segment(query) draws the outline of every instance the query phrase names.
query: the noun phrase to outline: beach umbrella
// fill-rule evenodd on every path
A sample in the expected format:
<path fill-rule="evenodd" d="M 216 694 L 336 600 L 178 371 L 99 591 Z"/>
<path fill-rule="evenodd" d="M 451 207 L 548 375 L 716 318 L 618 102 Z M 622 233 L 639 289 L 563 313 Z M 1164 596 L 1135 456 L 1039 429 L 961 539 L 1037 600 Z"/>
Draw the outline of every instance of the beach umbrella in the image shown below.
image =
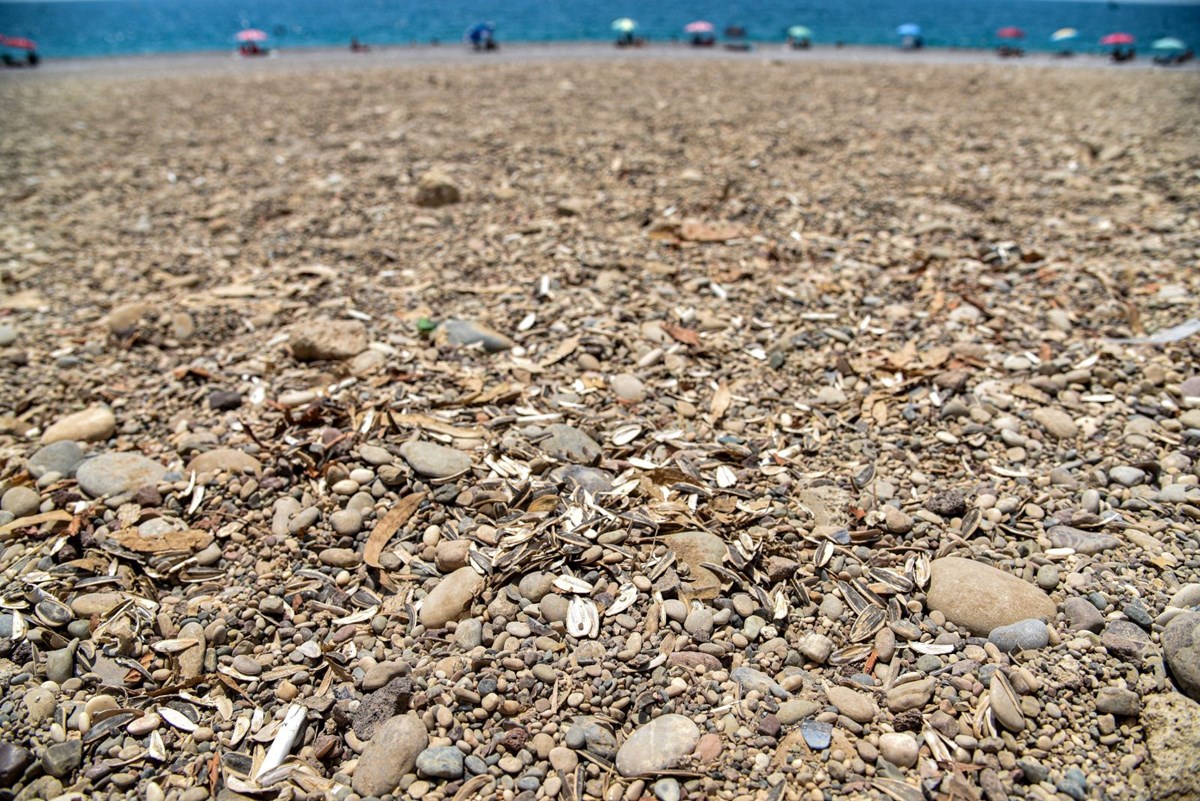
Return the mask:
<path fill-rule="evenodd" d="M 262 42 L 267 40 L 268 34 L 262 30 L 256 29 L 245 29 L 237 33 L 235 37 L 238 42 Z"/>
<path fill-rule="evenodd" d="M 37 44 L 28 38 L 18 37 L 11 37 L 0 35 L 0 45 L 18 49 L 33 51 L 37 49 Z"/>
<path fill-rule="evenodd" d="M 635 30 L 637 26 L 636 21 L 627 17 L 625 18 L 620 18 L 613 21 L 611 26 L 614 31 L 629 33 Z"/>
<path fill-rule="evenodd" d="M 465 33 L 465 38 L 474 43 L 482 42 L 485 37 L 495 32 L 495 24 L 491 22 L 481 22 L 471 26 Z"/>
<path fill-rule="evenodd" d="M 1134 44 L 1135 39 L 1131 34 L 1120 32 L 1108 34 L 1100 39 L 1100 44 L 1105 46 L 1128 45 Z"/>
<path fill-rule="evenodd" d="M 800 40 L 808 40 L 813 38 L 811 30 L 807 27 L 801 25 L 798 25 L 787 28 L 787 36 L 793 39 Z"/>
<path fill-rule="evenodd" d="M 689 23 L 684 26 L 685 33 L 693 34 L 708 33 L 714 32 L 715 26 L 710 22 L 701 20 L 697 20 Z"/>
<path fill-rule="evenodd" d="M 999 38 L 1008 39 L 1023 39 L 1026 35 L 1024 30 L 1018 27 L 1013 26 L 1009 26 L 998 29 L 996 34 Z"/>
<path fill-rule="evenodd" d="M 1172 37 L 1167 37 L 1156 40 L 1152 45 L 1152 49 L 1159 50 L 1181 50 L 1186 49 L 1185 43 L 1180 39 Z"/>
<path fill-rule="evenodd" d="M 1050 39 L 1055 42 L 1059 42 L 1073 39 L 1078 37 L 1078 32 L 1075 28 L 1065 27 L 1057 30 L 1051 34 Z"/>
<path fill-rule="evenodd" d="M 910 36 L 920 36 L 922 31 L 921 27 L 914 23 L 907 23 L 901 25 L 896 28 L 896 35 L 907 37 Z"/>

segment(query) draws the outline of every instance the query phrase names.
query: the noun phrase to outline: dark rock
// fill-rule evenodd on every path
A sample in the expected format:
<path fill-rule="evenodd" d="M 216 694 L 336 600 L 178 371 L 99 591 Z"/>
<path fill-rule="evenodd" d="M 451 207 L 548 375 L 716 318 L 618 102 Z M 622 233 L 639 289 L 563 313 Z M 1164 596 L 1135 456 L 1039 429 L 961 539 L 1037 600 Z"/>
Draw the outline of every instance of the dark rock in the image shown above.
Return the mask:
<path fill-rule="evenodd" d="M 961 490 L 953 489 L 948 491 L 937 493 L 926 501 L 925 508 L 941 517 L 948 519 L 962 516 L 967 512 L 967 506 L 965 496 Z"/>
<path fill-rule="evenodd" d="M 31 752 L 24 747 L 5 742 L 0 744 L 0 784 L 10 787 L 20 779 L 32 758 Z"/>
<path fill-rule="evenodd" d="M 241 393 L 235 391 L 225 390 L 214 390 L 208 397 L 208 403 L 211 409 L 224 411 L 237 409 L 242 405 L 243 399 Z"/>
<path fill-rule="evenodd" d="M 1150 640 L 1148 634 L 1133 622 L 1117 620 L 1109 623 L 1104 629 L 1101 635 L 1101 644 L 1112 654 L 1128 659 L 1140 659 L 1144 650 L 1150 646 Z"/>
<path fill-rule="evenodd" d="M 59 779 L 64 779 L 72 774 L 80 765 L 82 761 L 82 741 L 75 739 L 48 747 L 43 755 L 42 760 L 43 767 L 48 774 Z"/>
<path fill-rule="evenodd" d="M 385 721 L 409 710 L 413 692 L 411 677 L 396 677 L 380 689 L 365 696 L 354 714 L 352 725 L 355 733 L 360 740 L 367 741 L 374 735 L 377 727 Z"/>

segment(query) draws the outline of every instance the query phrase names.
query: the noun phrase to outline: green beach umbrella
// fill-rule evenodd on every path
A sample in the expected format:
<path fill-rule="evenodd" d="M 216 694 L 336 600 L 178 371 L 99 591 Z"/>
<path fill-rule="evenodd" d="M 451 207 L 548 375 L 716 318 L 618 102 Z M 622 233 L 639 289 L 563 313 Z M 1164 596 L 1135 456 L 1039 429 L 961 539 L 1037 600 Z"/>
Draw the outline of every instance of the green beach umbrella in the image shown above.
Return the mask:
<path fill-rule="evenodd" d="M 1050 37 L 1052 41 L 1059 42 L 1073 39 L 1078 37 L 1078 32 L 1076 29 L 1067 27 L 1056 30 Z"/>
<path fill-rule="evenodd" d="M 637 26 L 636 21 L 630 18 L 619 18 L 612 22 L 612 29 L 619 32 L 629 33 L 635 30 Z"/>
<path fill-rule="evenodd" d="M 806 40 L 812 38 L 812 31 L 807 27 L 800 25 L 788 27 L 787 32 L 788 37 L 799 40 Z"/>
<path fill-rule="evenodd" d="M 1185 43 L 1178 38 L 1170 37 L 1164 37 L 1152 43 L 1152 48 L 1156 50 L 1182 50 L 1186 48 Z"/>

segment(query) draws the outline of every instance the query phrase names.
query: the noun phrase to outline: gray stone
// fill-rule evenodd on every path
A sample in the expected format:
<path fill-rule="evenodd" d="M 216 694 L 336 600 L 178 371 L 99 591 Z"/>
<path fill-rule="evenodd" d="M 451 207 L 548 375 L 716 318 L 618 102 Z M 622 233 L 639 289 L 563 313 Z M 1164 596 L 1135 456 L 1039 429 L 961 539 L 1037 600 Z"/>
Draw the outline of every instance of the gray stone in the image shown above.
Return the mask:
<path fill-rule="evenodd" d="M 394 456 L 385 448 L 373 445 L 362 445 L 359 449 L 359 453 L 365 463 L 376 467 L 391 464 L 395 461 Z"/>
<path fill-rule="evenodd" d="M 916 764 L 920 747 L 915 737 L 908 733 L 889 732 L 879 735 L 879 753 L 882 758 L 899 767 L 908 768 Z"/>
<path fill-rule="evenodd" d="M 993 628 L 987 639 L 994 644 L 1003 652 L 1012 652 L 1042 649 L 1049 643 L 1049 631 L 1047 625 L 1040 620 L 1030 619 L 1004 626 Z"/>
<path fill-rule="evenodd" d="M 1096 711 L 1103 714 L 1111 714 L 1126 717 L 1135 717 L 1139 714 L 1141 707 L 1140 698 L 1137 693 L 1131 690 L 1117 687 L 1103 687 L 1098 691 L 1096 701 Z"/>
<path fill-rule="evenodd" d="M 1086 598 L 1075 596 L 1066 600 L 1063 605 L 1064 611 L 1072 631 L 1089 631 L 1097 633 L 1103 628 L 1105 622 L 1102 613 Z"/>
<path fill-rule="evenodd" d="M 808 699 L 793 699 L 780 703 L 776 716 L 782 725 L 792 725 L 800 721 L 814 716 L 821 711 L 822 705 L 818 702 Z"/>
<path fill-rule="evenodd" d="M 1101 644 L 1111 653 L 1117 656 L 1135 660 L 1139 659 L 1150 645 L 1150 639 L 1148 634 L 1136 624 L 1125 620 L 1115 620 L 1108 623 L 1101 634 Z"/>
<path fill-rule="evenodd" d="M 772 696 L 783 699 L 787 698 L 791 694 L 767 674 L 749 667 L 743 666 L 734 669 L 730 674 L 730 678 L 739 684 L 743 692 L 756 691 L 765 696 Z"/>
<path fill-rule="evenodd" d="M 82 741 L 78 739 L 73 739 L 65 742 L 50 746 L 42 756 L 42 765 L 47 774 L 59 779 L 64 779 L 70 776 L 80 765 L 82 761 Z"/>
<path fill-rule="evenodd" d="M 1200 773 L 1197 769 L 1197 755 L 1200 751 L 1200 704 L 1178 693 L 1165 693 L 1149 696 L 1139 718 L 1144 734 L 1148 761 L 1146 798 L 1179 801 L 1197 801 L 1200 797 Z"/>
<path fill-rule="evenodd" d="M 35 728 L 54 713 L 56 703 L 54 694 L 40 686 L 26 692 L 23 698 L 23 703 L 27 711 L 29 724 Z"/>
<path fill-rule="evenodd" d="M 874 720 L 878 712 L 875 702 L 867 695 L 845 687 L 835 685 L 827 687 L 826 694 L 831 704 L 836 707 L 839 713 L 861 724 L 867 724 Z"/>
<path fill-rule="evenodd" d="M 356 509 L 348 508 L 333 513 L 330 517 L 330 525 L 336 533 L 342 536 L 352 536 L 361 531 L 363 524 L 363 514 Z"/>
<path fill-rule="evenodd" d="M 5 324 L 0 324 L 0 347 L 7 347 L 15 342 L 18 336 L 16 329 L 9 325 Z"/>
<path fill-rule="evenodd" d="M 1200 583 L 1190 583 L 1182 586 L 1172 596 L 1169 602 L 1170 606 L 1186 609 L 1200 605 Z"/>
<path fill-rule="evenodd" d="M 428 778 L 455 780 L 461 778 L 464 772 L 464 754 L 455 746 L 440 746 L 425 749 L 417 758 L 415 766 L 419 775 Z"/>
<path fill-rule="evenodd" d="M 902 712 L 923 707 L 930 699 L 936 686 L 936 678 L 930 677 L 923 679 L 902 683 L 891 688 L 886 694 L 888 708 L 893 712 Z"/>
<path fill-rule="evenodd" d="M 45 670 L 47 679 L 60 685 L 74 676 L 75 648 L 71 646 L 46 652 Z"/>
<path fill-rule="evenodd" d="M 91 442 L 106 440 L 115 432 L 116 422 L 112 410 L 104 406 L 94 406 L 60 419 L 46 429 L 42 435 L 41 442 L 45 444 L 66 440 Z"/>
<path fill-rule="evenodd" d="M 482 345 L 483 350 L 489 353 L 501 352 L 512 348 L 514 343 L 510 338 L 488 326 L 474 321 L 455 319 L 450 319 L 442 322 L 438 328 L 438 337 L 443 343 L 463 346 Z"/>
<path fill-rule="evenodd" d="M 583 489 L 594 494 L 612 491 L 612 483 L 615 478 L 612 473 L 596 468 L 579 465 L 561 465 L 553 470 L 550 475 L 552 480 L 563 483 L 570 487 Z"/>
<path fill-rule="evenodd" d="M 1165 659 L 1175 681 L 1182 691 L 1194 700 L 1200 701 L 1200 612 L 1188 612 L 1179 615 L 1169 622 L 1160 636 Z"/>
<path fill-rule="evenodd" d="M 16 486 L 10 488 L 0 496 L 0 510 L 8 512 L 16 518 L 20 518 L 36 514 L 40 505 L 40 497 L 37 491 L 26 486 Z"/>
<path fill-rule="evenodd" d="M 338 568 L 349 569 L 356 567 L 361 563 L 361 555 L 354 550 L 349 548 L 327 548 L 321 550 L 318 555 L 319 561 L 325 565 Z"/>
<path fill-rule="evenodd" d="M 90 496 L 95 497 L 111 496 L 133 491 L 148 486 L 154 486 L 163 480 L 167 470 L 156 461 L 134 453 L 107 453 L 81 462 L 77 470 L 77 480 L 80 488 Z"/>
<path fill-rule="evenodd" d="M 354 320 L 341 321 L 325 320 L 306 320 L 293 326 L 290 333 L 290 340 L 293 354 L 296 359 L 302 361 L 344 360 L 355 356 L 367 348 L 368 344 L 367 330 L 362 322 Z"/>
<path fill-rule="evenodd" d="M 600 459 L 603 452 L 601 446 L 588 435 L 570 425 L 556 424 L 546 428 L 548 436 L 538 443 L 541 449 L 555 458 L 582 465 L 592 465 Z"/>
<path fill-rule="evenodd" d="M 26 768 L 32 760 L 32 755 L 29 750 L 21 746 L 6 742 L 0 742 L 0 784 L 11 788 L 23 774 Z"/>
<path fill-rule="evenodd" d="M 932 562 L 930 587 L 927 596 L 927 604 L 931 610 L 940 611 L 950 621 L 976 635 L 987 635 L 994 628 L 1029 619 L 1053 619 L 1057 611 L 1055 603 L 1039 588 L 1016 577 L 983 563 L 959 557 L 943 557 Z"/>
<path fill-rule="evenodd" d="M 72 440 L 60 440 L 41 447 L 28 459 L 27 468 L 30 474 L 35 478 L 40 478 L 45 474 L 53 472 L 65 476 L 73 476 L 76 468 L 84 457 L 84 451 L 78 443 Z"/>
<path fill-rule="evenodd" d="M 676 779 L 670 777 L 657 780 L 651 788 L 657 801 L 679 801 L 681 797 L 681 787 Z"/>
<path fill-rule="evenodd" d="M 472 462 L 470 455 L 456 449 L 429 442 L 417 440 L 406 442 L 400 446 L 400 454 L 415 472 L 422 476 L 432 478 L 447 478 L 459 475 L 470 469 Z"/>
<path fill-rule="evenodd" d="M 712 635 L 714 623 L 712 610 L 702 605 L 695 605 L 689 611 L 684 622 L 684 630 L 698 642 L 708 642 Z"/>
<path fill-rule="evenodd" d="M 1046 531 L 1053 548 L 1071 548 L 1079 554 L 1091 555 L 1121 546 L 1121 541 L 1114 536 L 1097 532 L 1083 530 L 1064 525 L 1056 525 Z"/>
<path fill-rule="evenodd" d="M 693 752 L 702 733 L 690 718 L 676 714 L 668 714 L 657 718 L 635 730 L 616 753 L 616 768 L 621 775 L 628 778 L 672 769 Z"/>
<path fill-rule="evenodd" d="M 416 714 L 395 715 L 378 727 L 359 759 L 352 781 L 353 790 L 361 796 L 380 796 L 393 793 L 398 787 L 402 779 L 413 770 L 419 754 L 427 748 L 429 743 L 428 733 L 424 724 Z"/>
<path fill-rule="evenodd" d="M 1056 439 L 1072 439 L 1078 436 L 1079 431 L 1077 425 L 1071 416 L 1061 409 L 1049 407 L 1041 407 L 1033 412 L 1032 418 L 1047 434 Z"/>
<path fill-rule="evenodd" d="M 646 399 L 647 390 L 643 382 L 637 376 L 628 373 L 614 375 L 610 382 L 613 393 L 619 400 L 628 403 L 639 403 Z"/>
<path fill-rule="evenodd" d="M 231 665 L 233 669 L 247 676 L 259 676 L 263 671 L 263 667 L 258 661 L 248 654 L 242 654 L 235 657 L 232 661 Z"/>
<path fill-rule="evenodd" d="M 912 517 L 898 508 L 890 504 L 886 504 L 882 507 L 883 515 L 883 525 L 886 530 L 894 534 L 905 534 L 912 530 L 914 522 Z"/>
<path fill-rule="evenodd" d="M 482 590 L 485 584 L 484 578 L 471 567 L 461 567 L 449 575 L 442 578 L 424 600 L 419 615 L 420 622 L 428 629 L 442 628 L 449 622 L 462 616 L 475 598 Z"/>
<path fill-rule="evenodd" d="M 618 752 L 616 739 L 614 735 L 606 726 L 589 716 L 581 716 L 574 719 L 565 736 L 564 741 L 567 746 L 577 751 L 582 750 L 606 760 L 610 761 L 615 758 Z"/>
<path fill-rule="evenodd" d="M 803 656 L 818 664 L 824 664 L 829 658 L 834 648 L 834 643 L 829 637 L 818 633 L 809 633 L 802 638 L 798 645 L 798 649 Z"/>
<path fill-rule="evenodd" d="M 1118 466 L 1111 469 L 1108 475 L 1111 482 L 1127 487 L 1132 487 L 1145 482 L 1147 475 L 1144 471 L 1139 468 L 1128 466 Z"/>

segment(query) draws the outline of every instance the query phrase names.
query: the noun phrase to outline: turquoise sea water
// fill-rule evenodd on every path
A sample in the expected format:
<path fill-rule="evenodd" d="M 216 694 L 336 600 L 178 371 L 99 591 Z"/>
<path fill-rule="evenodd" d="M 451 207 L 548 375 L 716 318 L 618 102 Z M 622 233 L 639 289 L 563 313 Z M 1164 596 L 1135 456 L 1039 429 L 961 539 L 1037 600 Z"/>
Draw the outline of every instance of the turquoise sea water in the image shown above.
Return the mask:
<path fill-rule="evenodd" d="M 628 15 L 639 21 L 638 33 L 656 42 L 682 38 L 682 26 L 693 19 L 707 19 L 721 30 L 729 24 L 745 25 L 749 38 L 763 42 L 782 41 L 786 27 L 800 23 L 813 29 L 816 43 L 895 44 L 895 26 L 908 22 L 920 23 L 929 47 L 993 47 L 997 28 L 1015 24 L 1028 32 L 1021 46 L 1031 51 L 1056 49 L 1048 35 L 1066 25 L 1081 32 L 1073 47 L 1082 52 L 1099 50 L 1098 38 L 1115 30 L 1134 34 L 1143 53 L 1156 38 L 1173 35 L 1195 46 L 1200 44 L 1200 4 L 1182 5 L 1024 0 L 617 0 L 313 0 L 89 0 L 85 2 L 0 2 L 0 33 L 35 39 L 44 57 L 70 57 L 233 49 L 233 33 L 244 27 L 260 28 L 270 34 L 270 46 L 284 48 L 346 45 L 352 37 L 371 44 L 458 43 L 466 27 L 482 19 L 496 22 L 498 41 L 569 41 L 610 39 L 612 19 Z"/>

